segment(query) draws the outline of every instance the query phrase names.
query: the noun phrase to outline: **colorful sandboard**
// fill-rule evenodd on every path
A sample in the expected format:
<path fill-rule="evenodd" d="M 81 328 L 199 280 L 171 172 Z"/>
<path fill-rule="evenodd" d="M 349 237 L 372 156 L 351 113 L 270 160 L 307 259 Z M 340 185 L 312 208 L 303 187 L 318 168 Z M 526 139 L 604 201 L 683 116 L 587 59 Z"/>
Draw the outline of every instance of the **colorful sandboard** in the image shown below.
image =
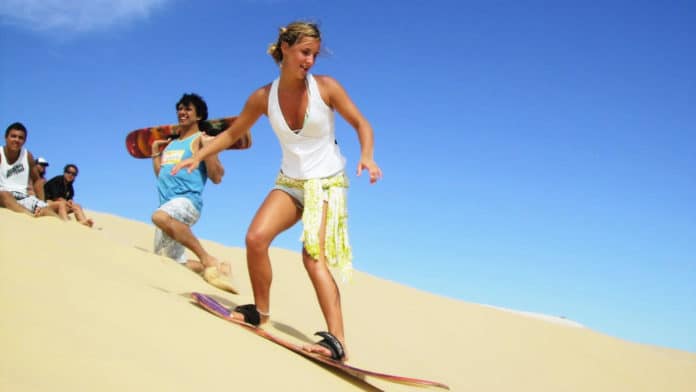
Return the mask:
<path fill-rule="evenodd" d="M 193 292 L 191 296 L 199 306 L 216 316 L 241 326 L 250 331 L 268 340 L 286 348 L 296 353 L 320 363 L 331 367 L 362 381 L 365 381 L 366 376 L 374 377 L 392 382 L 417 386 L 437 387 L 449 390 L 448 386 L 439 382 L 384 373 L 358 368 L 320 355 L 303 350 L 300 346 L 275 336 L 263 329 L 235 319 L 231 317 L 231 311 L 211 297 L 204 294 Z"/>
<path fill-rule="evenodd" d="M 175 124 L 140 128 L 129 132 L 126 138 L 126 147 L 131 156 L 138 158 L 149 158 L 153 155 L 152 146 L 153 142 L 160 140 L 165 140 L 173 135 L 177 135 L 179 130 L 179 125 Z M 210 135 L 215 136 L 231 126 L 237 117 L 228 117 L 203 121 L 199 126 L 201 130 Z M 250 133 L 246 133 L 232 145 L 229 149 L 248 149 L 251 145 L 252 141 Z M 165 145 L 160 146 L 163 149 Z"/>

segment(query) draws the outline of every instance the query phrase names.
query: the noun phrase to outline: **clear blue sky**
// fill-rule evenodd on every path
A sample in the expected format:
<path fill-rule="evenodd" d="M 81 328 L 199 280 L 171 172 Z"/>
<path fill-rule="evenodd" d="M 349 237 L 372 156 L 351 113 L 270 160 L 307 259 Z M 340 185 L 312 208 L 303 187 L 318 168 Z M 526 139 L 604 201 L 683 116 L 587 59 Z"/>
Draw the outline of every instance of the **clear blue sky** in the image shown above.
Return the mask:
<path fill-rule="evenodd" d="M 356 269 L 431 292 L 468 301 L 566 317 L 619 338 L 696 352 L 696 54 L 696 1 L 571 1 L 557 2 L 539 1 L 360 1 L 341 2 L 264 0 L 228 1 L 140 0 L 6 0 L 0 3 L 0 119 L 3 129 L 13 121 L 23 121 L 29 129 L 27 148 L 50 161 L 48 176 L 59 175 L 63 165 L 72 161 L 82 169 L 76 183 L 77 200 L 88 208 L 147 222 L 158 201 L 150 161 L 130 158 L 124 147 L 125 133 L 138 127 L 176 122 L 174 104 L 184 92 L 198 92 L 207 100 L 212 118 L 237 114 L 251 91 L 277 77 L 277 69 L 264 49 L 276 38 L 277 28 L 297 18 L 320 21 L 326 51 L 313 70 L 339 79 L 372 124 L 376 134 L 376 159 L 384 171 L 384 180 L 371 187 L 365 177 L 355 177 L 359 147 L 354 131 L 340 119 L 337 124 L 338 140 L 347 159 L 352 184 L 349 199 L 351 233 Z M 227 173 L 222 184 L 206 188 L 204 214 L 194 230 L 199 236 L 231 246 L 243 246 L 245 229 L 273 182 L 280 160 L 280 149 L 265 117 L 253 128 L 254 148 L 222 154 Z M 299 250 L 299 226 L 278 238 L 274 246 Z"/>

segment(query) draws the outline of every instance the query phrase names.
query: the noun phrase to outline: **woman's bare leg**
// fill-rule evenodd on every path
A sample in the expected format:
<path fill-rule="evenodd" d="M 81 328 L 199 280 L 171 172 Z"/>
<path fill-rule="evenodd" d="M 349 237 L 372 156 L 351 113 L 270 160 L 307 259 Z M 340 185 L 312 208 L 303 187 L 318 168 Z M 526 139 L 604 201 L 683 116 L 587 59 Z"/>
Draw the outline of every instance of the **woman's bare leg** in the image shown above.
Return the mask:
<path fill-rule="evenodd" d="M 306 270 L 314 287 L 320 307 L 327 324 L 328 331 L 340 341 L 345 351 L 345 339 L 340 294 L 339 290 L 332 275 L 324 256 L 326 225 L 326 217 L 327 203 L 324 203 L 319 236 L 320 244 L 320 252 L 319 259 L 315 259 L 311 256 L 303 248 L 303 261 Z M 332 352 L 325 347 L 315 344 L 303 347 L 305 350 L 326 356 L 331 358 Z M 342 360 L 347 360 L 347 355 Z"/>
<path fill-rule="evenodd" d="M 255 305 L 260 312 L 268 313 L 270 309 L 270 288 L 272 280 L 272 270 L 268 251 L 271 243 L 276 236 L 294 225 L 301 217 L 301 213 L 291 196 L 281 190 L 272 190 L 261 205 L 251 223 L 246 236 L 247 265 L 254 295 Z M 235 312 L 233 316 L 239 319 L 243 319 L 242 315 Z M 261 316 L 261 322 L 267 321 L 267 317 Z"/>

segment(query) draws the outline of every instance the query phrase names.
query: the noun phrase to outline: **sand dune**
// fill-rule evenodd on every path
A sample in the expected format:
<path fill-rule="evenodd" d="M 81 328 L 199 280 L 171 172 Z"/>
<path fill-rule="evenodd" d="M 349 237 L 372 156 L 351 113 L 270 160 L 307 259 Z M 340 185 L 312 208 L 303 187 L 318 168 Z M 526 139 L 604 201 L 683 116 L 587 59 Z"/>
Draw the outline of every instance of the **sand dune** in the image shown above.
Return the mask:
<path fill-rule="evenodd" d="M 232 262 L 240 296 L 218 290 L 176 263 L 151 253 L 153 226 L 91 211 L 99 229 L 89 229 L 73 222 L 66 223 L 52 218 L 35 219 L 0 208 L 0 391 L 334 391 L 375 390 L 408 391 L 421 389 L 370 378 L 359 382 L 275 345 L 239 327 L 216 318 L 191 303 L 187 294 L 194 291 L 210 294 L 229 307 L 252 301 L 243 250 L 205 241 L 211 252 Z M 351 364 L 380 371 L 436 380 L 449 384 L 453 391 L 696 391 L 696 354 L 628 342 L 567 322 L 440 297 L 357 271 L 351 283 L 341 286 Z M 325 328 L 319 309 L 297 252 L 272 248 L 274 275 L 270 331 L 296 342 L 314 341 L 313 332 Z"/>

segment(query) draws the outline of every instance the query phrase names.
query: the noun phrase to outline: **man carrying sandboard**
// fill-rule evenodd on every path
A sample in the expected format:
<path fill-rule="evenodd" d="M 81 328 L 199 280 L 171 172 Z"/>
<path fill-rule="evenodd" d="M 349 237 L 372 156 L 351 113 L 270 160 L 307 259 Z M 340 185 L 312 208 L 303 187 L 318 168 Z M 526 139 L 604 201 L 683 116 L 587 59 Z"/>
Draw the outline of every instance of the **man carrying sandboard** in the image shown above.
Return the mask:
<path fill-rule="evenodd" d="M 129 154 L 135 158 L 151 158 L 153 154 L 160 153 L 165 144 L 160 143 L 154 144 L 160 140 L 167 140 L 181 133 L 180 124 L 168 124 L 166 125 L 151 126 L 132 130 L 127 134 L 125 142 L 126 148 Z M 233 116 L 221 118 L 201 120 L 198 124 L 199 130 L 211 136 L 215 136 L 231 126 L 237 117 Z M 250 148 L 252 143 L 251 134 L 248 132 L 227 149 L 236 150 L 244 150 Z M 159 147 L 159 150 L 153 150 L 153 147 Z"/>
<path fill-rule="evenodd" d="M 208 116 L 207 104 L 198 94 L 184 94 L 176 105 L 179 132 L 177 136 L 167 140 L 157 140 L 153 143 L 152 151 L 161 151 L 152 155 L 153 168 L 157 179 L 157 187 L 161 206 L 152 214 L 152 221 L 156 227 L 154 246 L 155 253 L 169 257 L 202 275 L 207 282 L 221 289 L 235 293 L 236 291 L 229 282 L 231 274 L 231 265 L 226 262 L 220 262 L 206 251 L 191 230 L 191 226 L 199 219 L 203 204 L 202 193 L 208 178 L 215 184 L 220 183 L 224 174 L 224 169 L 216 153 L 200 163 L 196 169 L 190 172 L 181 171 L 172 176 L 171 169 L 182 160 L 191 156 L 215 137 L 202 133 L 199 126 Z M 198 260 L 186 259 L 183 248 L 188 248 L 197 256 Z M 163 151 L 161 144 L 167 144 Z"/>

